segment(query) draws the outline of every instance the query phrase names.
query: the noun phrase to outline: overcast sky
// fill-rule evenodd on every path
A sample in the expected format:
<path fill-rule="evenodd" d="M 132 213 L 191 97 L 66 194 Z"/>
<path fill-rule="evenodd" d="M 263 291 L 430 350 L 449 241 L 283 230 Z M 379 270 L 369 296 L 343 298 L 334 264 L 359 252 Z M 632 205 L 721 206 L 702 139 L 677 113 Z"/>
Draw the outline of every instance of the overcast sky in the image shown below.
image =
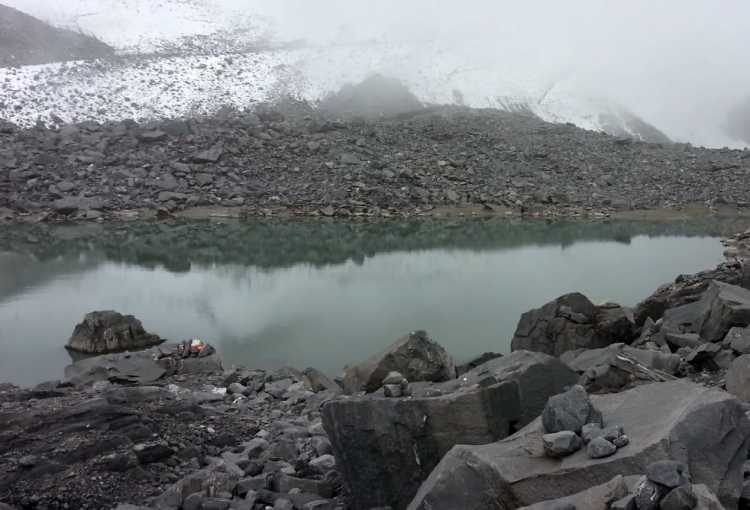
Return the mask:
<path fill-rule="evenodd" d="M 522 88 L 525 83 L 561 83 L 620 103 L 679 140 L 689 140 L 715 145 L 723 142 L 720 128 L 730 107 L 750 92 L 750 0 L 630 0 L 623 2 L 604 0 L 244 0 L 170 0 L 182 4 L 204 4 L 203 12 L 256 11 L 272 19 L 277 35 L 283 39 L 306 39 L 321 43 L 347 43 L 373 39 L 393 41 L 437 40 L 462 48 L 472 65 L 507 70 L 508 79 Z M 114 4 L 128 2 L 144 13 L 167 0 L 6 0 L 10 4 L 33 13 L 54 12 L 57 17 L 76 11 L 105 11 Z M 114 30 L 132 30 L 137 27 L 112 24 Z M 425 59 L 435 59 L 435 54 L 425 53 Z"/>
<path fill-rule="evenodd" d="M 322 41 L 375 38 L 399 39 L 443 38 L 461 43 L 470 40 L 484 42 L 471 48 L 480 48 L 488 65 L 495 61 L 512 62 L 519 75 L 575 80 L 576 84 L 625 105 L 663 129 L 681 138 L 706 137 L 720 125 L 731 105 L 750 92 L 750 0 L 630 0 L 626 2 L 600 0 L 552 1 L 460 0 L 380 0 L 376 2 L 345 0 L 261 0 L 262 7 L 277 19 L 279 30 L 289 37 L 304 37 Z"/>

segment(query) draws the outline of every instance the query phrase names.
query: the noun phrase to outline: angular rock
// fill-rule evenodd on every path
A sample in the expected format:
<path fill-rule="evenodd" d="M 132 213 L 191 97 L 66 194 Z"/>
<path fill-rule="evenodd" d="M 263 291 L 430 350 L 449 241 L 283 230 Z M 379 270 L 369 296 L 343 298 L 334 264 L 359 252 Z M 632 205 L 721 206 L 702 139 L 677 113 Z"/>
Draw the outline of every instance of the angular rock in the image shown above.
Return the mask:
<path fill-rule="evenodd" d="M 440 382 L 455 379 L 455 365 L 451 356 L 438 344 L 430 339 L 425 331 L 416 331 L 398 340 L 382 353 L 378 354 L 359 364 L 345 369 L 343 380 L 344 389 L 349 393 L 355 393 L 359 391 L 373 392 L 380 388 L 383 380 L 389 372 L 395 371 L 399 372 L 411 382 L 420 381 Z"/>
<path fill-rule="evenodd" d="M 661 510 L 692 510 L 697 504 L 697 499 L 693 492 L 692 485 L 685 485 L 683 486 L 674 488 L 661 500 L 660 505 Z"/>
<path fill-rule="evenodd" d="M 542 422 L 546 433 L 553 433 L 563 431 L 572 431 L 581 435 L 583 426 L 590 423 L 602 425 L 601 413 L 594 407 L 583 386 L 576 385 L 566 392 L 552 397 L 548 401 L 542 414 Z"/>
<path fill-rule="evenodd" d="M 564 509 L 581 510 L 606 510 L 614 507 L 609 505 L 627 496 L 627 487 L 622 476 L 617 476 L 605 484 L 595 486 L 578 493 L 555 500 L 545 501 L 528 506 L 520 507 L 524 510 L 560 510 Z"/>
<path fill-rule="evenodd" d="M 547 434 L 542 436 L 544 451 L 547 456 L 554 458 L 561 458 L 572 454 L 581 449 L 583 443 L 580 437 L 572 431 L 563 431 L 555 433 Z"/>
<path fill-rule="evenodd" d="M 211 147 L 210 149 L 196 153 L 193 157 L 192 160 L 197 163 L 217 163 L 220 159 L 223 154 L 223 147 L 220 143 Z"/>
<path fill-rule="evenodd" d="M 596 437 L 589 442 L 587 449 L 588 456 L 593 459 L 598 459 L 608 457 L 616 453 L 617 448 L 614 444 L 603 437 Z"/>
<path fill-rule="evenodd" d="M 609 510 L 636 510 L 635 495 L 629 494 L 618 500 L 610 504 Z"/>
<path fill-rule="evenodd" d="M 457 376 L 461 377 L 460 376 L 469 371 L 485 363 L 494 359 L 502 357 L 503 355 L 498 353 L 490 352 L 486 352 L 479 356 L 475 357 L 463 364 L 457 366 L 456 368 Z"/>
<path fill-rule="evenodd" d="M 511 425 L 520 415 L 518 384 L 510 381 L 485 387 L 464 388 L 450 394 L 436 397 L 413 397 L 409 399 L 395 399 L 372 396 L 341 398 L 327 402 L 322 409 L 324 427 L 332 443 L 339 471 L 353 498 L 353 508 L 360 509 L 389 505 L 395 508 L 404 508 L 415 494 L 421 482 L 425 479 L 447 451 L 456 444 L 483 444 L 507 437 L 511 430 Z"/>
<path fill-rule="evenodd" d="M 750 440 L 750 422 L 744 413 L 742 404 L 725 392 L 682 380 L 640 386 L 622 393 L 592 397 L 592 403 L 603 413 L 604 422 L 621 424 L 630 438 L 629 446 L 604 459 L 592 460 L 582 450 L 561 460 L 548 459 L 543 455 L 541 418 L 507 439 L 483 446 L 455 446 L 443 459 L 422 485 L 410 508 L 437 510 L 455 508 L 470 510 L 497 507 L 499 497 L 506 509 L 562 497 L 584 490 L 593 484 L 606 482 L 618 474 L 629 475 L 642 474 L 653 461 L 668 459 L 686 463 L 694 481 L 716 490 L 727 507 L 736 508 L 742 482 L 742 470 Z"/>
<path fill-rule="evenodd" d="M 538 309 L 532 310 L 523 314 L 519 322 L 511 344 L 512 350 L 526 350 L 542 352 L 556 356 L 571 350 L 600 348 L 618 342 L 630 343 L 634 337 L 634 324 L 632 318 L 620 306 L 608 304 L 597 308 L 590 300 L 578 292 L 562 296 Z"/>
<path fill-rule="evenodd" d="M 123 383 L 147 385 L 156 381 L 166 374 L 167 370 L 154 361 L 152 352 L 147 351 L 135 352 L 137 353 L 119 354 L 109 354 L 81 360 L 65 367 L 65 378 L 73 384 L 85 384 L 98 381 L 111 381 Z"/>
<path fill-rule="evenodd" d="M 102 354 L 132 350 L 139 350 L 160 344 L 164 341 L 157 335 L 147 333 L 139 320 L 130 315 L 123 315 L 113 311 L 97 311 L 86 314 L 82 322 L 77 325 L 66 346 L 67 349 L 78 352 L 90 354 Z"/>
<path fill-rule="evenodd" d="M 311 391 L 318 393 L 324 391 L 332 391 L 339 394 L 342 390 L 340 386 L 327 376 L 315 368 L 308 368 L 303 371 L 303 373 L 305 380 Z"/>
<path fill-rule="evenodd" d="M 173 455 L 174 451 L 170 448 L 166 442 L 158 441 L 153 442 L 136 444 L 133 448 L 135 454 L 141 464 L 147 464 L 161 461 Z"/>
<path fill-rule="evenodd" d="M 697 503 L 693 510 L 724 510 L 724 507 L 715 494 L 704 484 L 692 484 L 693 493 L 697 499 Z"/>
<path fill-rule="evenodd" d="M 650 464 L 646 469 L 646 475 L 649 480 L 671 489 L 687 484 L 690 482 L 687 466 L 681 462 L 670 460 L 662 460 Z"/>
<path fill-rule="evenodd" d="M 716 281 L 712 281 L 701 299 L 702 314 L 698 323 L 699 333 L 702 339 L 711 342 L 717 342 L 723 340 L 731 328 L 736 326 L 745 327 L 750 325 L 750 291 L 741 287 Z"/>
<path fill-rule="evenodd" d="M 517 426 L 524 426 L 532 421 L 541 414 L 546 405 L 549 398 L 560 393 L 577 382 L 578 378 L 577 374 L 566 366 L 558 359 L 543 353 L 526 351 L 516 351 L 506 356 L 492 359 L 464 374 L 456 380 L 446 383 L 442 386 L 451 388 L 468 387 L 475 385 L 490 385 L 505 381 L 516 381 L 519 387 L 520 395 L 521 414 Z"/>
<path fill-rule="evenodd" d="M 733 327 L 728 332 L 723 341 L 724 345 L 729 347 L 734 351 L 741 355 L 746 354 L 750 354 L 750 327 Z"/>
<path fill-rule="evenodd" d="M 720 344 L 714 343 L 705 343 L 694 349 L 691 352 L 685 359 L 686 361 L 700 370 L 718 370 L 718 366 L 714 361 L 714 357 L 722 350 Z"/>
<path fill-rule="evenodd" d="M 662 486 L 644 477 L 635 487 L 634 494 L 637 510 L 655 510 L 659 508 L 660 501 L 669 490 L 669 489 Z"/>

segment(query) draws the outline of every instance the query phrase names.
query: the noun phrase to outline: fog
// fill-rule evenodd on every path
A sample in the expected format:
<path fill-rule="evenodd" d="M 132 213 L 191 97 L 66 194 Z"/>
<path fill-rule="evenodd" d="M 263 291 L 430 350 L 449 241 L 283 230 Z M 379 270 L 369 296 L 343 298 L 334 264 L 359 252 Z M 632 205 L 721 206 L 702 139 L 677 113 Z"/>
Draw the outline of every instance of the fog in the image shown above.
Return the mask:
<path fill-rule="evenodd" d="M 378 70 L 397 75 L 413 67 L 416 58 L 428 67 L 450 53 L 464 64 L 451 71 L 452 83 L 476 89 L 471 104 L 480 105 L 482 95 L 518 95 L 534 101 L 578 101 L 583 98 L 619 103 L 677 140 L 712 146 L 736 145 L 722 130 L 729 110 L 750 92 L 750 2 L 739 0 L 683 0 L 611 2 L 587 0 L 573 2 L 485 0 L 380 0 L 376 2 L 349 0 L 180 0 L 154 2 L 143 0 L 5 0 L 8 4 L 52 21 L 74 23 L 86 30 L 88 21 L 124 3 L 139 12 L 138 23 L 122 23 L 113 15 L 100 37 L 109 40 L 118 32 L 168 30 L 176 17 L 196 28 L 213 17 L 231 23 L 239 14 L 250 16 L 278 41 L 305 40 L 315 45 L 402 44 L 404 60 L 387 57 Z M 151 21 L 148 13 L 170 19 Z"/>

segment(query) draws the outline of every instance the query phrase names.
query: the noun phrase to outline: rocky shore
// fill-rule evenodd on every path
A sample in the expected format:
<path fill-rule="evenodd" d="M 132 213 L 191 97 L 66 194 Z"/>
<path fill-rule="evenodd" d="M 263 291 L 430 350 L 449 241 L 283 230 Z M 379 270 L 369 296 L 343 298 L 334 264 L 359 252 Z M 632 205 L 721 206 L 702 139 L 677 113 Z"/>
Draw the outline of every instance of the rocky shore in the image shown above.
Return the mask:
<path fill-rule="evenodd" d="M 547 123 L 530 114 L 451 107 L 416 107 L 412 112 L 386 117 L 361 117 L 348 110 L 320 110 L 292 100 L 256 108 L 253 112 L 224 111 L 214 116 L 138 124 L 132 121 L 103 124 L 92 122 L 48 128 L 21 129 L 6 122 L 0 126 L 0 221 L 98 220 L 102 218 L 182 214 L 252 216 L 384 217 L 417 215 L 504 214 L 551 216 L 596 216 L 642 210 L 699 207 L 708 211 L 724 209 L 737 213 L 747 208 L 749 151 L 711 150 L 678 144 L 649 144 L 587 131 L 568 125 Z"/>
<path fill-rule="evenodd" d="M 245 509 L 481 509 L 490 508 L 693 509 L 746 508 L 750 503 L 750 447 L 750 272 L 745 262 L 750 233 L 727 240 L 728 261 L 709 271 L 677 277 L 631 310 L 613 303 L 595 305 L 580 293 L 568 294 L 521 316 L 509 355 L 486 353 L 461 366 L 424 332 L 411 332 L 371 358 L 348 366 L 335 381 L 313 368 L 267 371 L 230 366 L 203 340 L 173 343 L 148 332 L 136 318 L 112 312 L 93 312 L 74 328 L 68 346 L 72 351 L 105 354 L 76 361 L 66 369 L 66 379 L 23 389 L 7 384 L 0 386 L 0 508 L 6 509 Z"/>

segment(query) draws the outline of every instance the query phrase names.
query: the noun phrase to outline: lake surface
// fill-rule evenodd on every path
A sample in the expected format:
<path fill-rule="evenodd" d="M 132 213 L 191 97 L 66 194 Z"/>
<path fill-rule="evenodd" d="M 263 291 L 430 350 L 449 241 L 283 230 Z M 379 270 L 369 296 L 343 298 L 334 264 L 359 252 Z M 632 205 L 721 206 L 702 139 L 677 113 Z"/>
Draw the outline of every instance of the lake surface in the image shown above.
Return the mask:
<path fill-rule="evenodd" d="M 491 220 L 432 220 L 382 223 L 194 221 L 100 225 L 0 227 L 0 381 L 27 385 L 59 378 L 70 359 L 63 347 L 77 322 L 90 310 L 112 309 L 137 316 L 148 330 L 171 340 L 199 337 L 216 344 L 228 365 L 239 364 L 261 368 L 314 366 L 336 376 L 347 363 L 365 358 L 411 330 L 425 329 L 460 361 L 489 350 L 507 352 L 520 314 L 569 291 L 584 291 L 594 302 L 613 301 L 632 306 L 678 274 L 703 270 L 723 261 L 719 237 L 746 228 L 745 223 L 711 220 L 664 223 Z"/>

